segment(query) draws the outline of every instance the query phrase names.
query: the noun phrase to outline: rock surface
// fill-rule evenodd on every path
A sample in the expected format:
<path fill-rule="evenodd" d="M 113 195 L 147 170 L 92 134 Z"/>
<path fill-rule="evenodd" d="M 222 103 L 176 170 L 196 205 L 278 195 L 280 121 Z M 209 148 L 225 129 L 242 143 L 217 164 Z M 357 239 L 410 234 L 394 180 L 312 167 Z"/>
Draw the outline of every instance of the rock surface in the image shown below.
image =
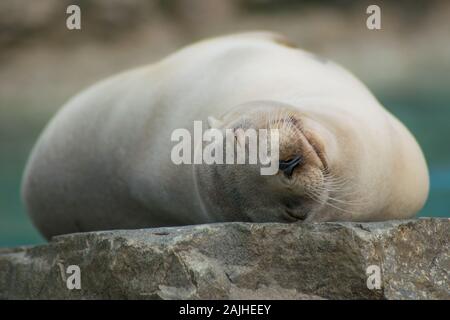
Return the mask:
<path fill-rule="evenodd" d="M 390 299 L 450 299 L 450 219 L 419 219 L 415 220 L 375 223 L 266 224 L 231 223 L 139 230 L 123 230 L 73 234 L 56 237 L 47 245 L 0 250 L 0 299 L 119 299 L 123 298 L 142 299 Z M 381 289 L 368 289 L 366 270 L 373 264 L 381 269 Z M 68 290 L 67 281 L 72 275 L 66 272 L 69 265 L 78 265 L 81 271 L 81 289 Z"/>

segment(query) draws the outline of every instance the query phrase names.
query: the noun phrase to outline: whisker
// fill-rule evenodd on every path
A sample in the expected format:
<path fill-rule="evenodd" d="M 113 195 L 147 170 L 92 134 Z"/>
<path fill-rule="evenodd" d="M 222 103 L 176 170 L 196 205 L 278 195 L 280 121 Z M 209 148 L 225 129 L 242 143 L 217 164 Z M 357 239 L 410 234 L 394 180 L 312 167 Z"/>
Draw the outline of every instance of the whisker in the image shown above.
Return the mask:
<path fill-rule="evenodd" d="M 353 214 L 353 212 L 339 207 L 335 205 L 330 203 L 327 201 L 323 202 L 319 202 L 319 203 L 333 208 L 340 211 L 345 212 L 343 213 Z M 308 192 L 307 191 L 307 195 L 311 197 L 314 201 L 315 200 L 312 195 L 313 194 L 308 194 Z"/>

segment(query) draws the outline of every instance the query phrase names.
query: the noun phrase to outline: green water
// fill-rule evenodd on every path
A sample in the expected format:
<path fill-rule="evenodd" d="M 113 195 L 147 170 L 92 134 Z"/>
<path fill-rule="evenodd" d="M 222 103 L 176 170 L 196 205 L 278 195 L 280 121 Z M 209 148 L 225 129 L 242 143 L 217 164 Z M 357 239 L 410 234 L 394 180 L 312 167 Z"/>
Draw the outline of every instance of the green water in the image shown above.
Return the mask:
<path fill-rule="evenodd" d="M 424 151 L 429 165 L 431 176 L 431 189 L 429 199 L 419 216 L 450 217 L 450 156 L 449 140 L 450 136 L 450 92 L 441 91 L 423 92 L 417 91 L 411 92 L 396 92 L 392 94 L 377 95 L 384 105 L 407 125 L 417 138 Z M 28 155 L 35 140 L 45 124 L 49 116 L 21 111 L 26 109 L 18 106 L 15 108 L 7 108 L 15 112 L 0 110 L 0 237 L 0 246 L 11 246 L 33 244 L 44 242 L 29 220 L 21 203 L 19 192 L 21 175 Z"/>
<path fill-rule="evenodd" d="M 422 148 L 424 152 L 430 171 L 430 192 L 428 200 L 425 206 L 418 215 L 422 216 L 445 217 L 450 217 L 450 208 L 449 204 L 450 200 L 450 90 L 438 90 L 431 92 L 423 92 L 417 91 L 413 92 L 399 93 L 395 95 L 379 96 L 380 101 L 408 127 L 412 131 Z"/>

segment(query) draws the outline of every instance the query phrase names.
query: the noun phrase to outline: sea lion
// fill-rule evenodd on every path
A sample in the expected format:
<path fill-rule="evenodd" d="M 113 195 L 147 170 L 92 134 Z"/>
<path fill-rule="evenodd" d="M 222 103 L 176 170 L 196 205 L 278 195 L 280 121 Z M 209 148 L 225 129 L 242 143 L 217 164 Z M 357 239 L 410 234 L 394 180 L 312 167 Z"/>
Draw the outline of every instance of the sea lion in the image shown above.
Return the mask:
<path fill-rule="evenodd" d="M 429 187 L 428 169 L 421 150 L 411 133 L 392 115 L 385 110 L 365 86 L 346 70 L 334 63 L 292 46 L 289 41 L 277 34 L 260 32 L 232 35 L 206 40 L 184 48 L 155 64 L 122 73 L 94 85 L 71 99 L 48 124 L 33 150 L 24 174 L 22 193 L 28 211 L 34 223 L 46 238 L 59 234 L 108 229 L 154 227 L 232 221 L 272 222 L 319 221 L 372 221 L 412 217 L 425 204 Z M 171 133 L 178 128 L 192 129 L 193 120 L 199 120 L 213 128 L 249 129 L 270 128 L 280 130 L 279 146 L 280 168 L 276 175 L 263 176 L 249 165 L 176 165 L 171 160 Z"/>

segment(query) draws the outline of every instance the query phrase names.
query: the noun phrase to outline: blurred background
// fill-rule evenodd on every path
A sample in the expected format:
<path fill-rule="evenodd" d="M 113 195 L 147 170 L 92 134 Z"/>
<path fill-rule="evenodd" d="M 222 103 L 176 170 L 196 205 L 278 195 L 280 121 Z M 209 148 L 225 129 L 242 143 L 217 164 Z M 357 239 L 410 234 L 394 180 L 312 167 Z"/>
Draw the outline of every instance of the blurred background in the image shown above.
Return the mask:
<path fill-rule="evenodd" d="M 85 87 L 107 76 L 125 69 L 156 61 L 177 49 L 202 38 L 247 30 L 271 30 L 284 34 L 300 47 L 318 53 L 339 63 L 351 71 L 369 87 L 382 104 L 410 128 L 424 150 L 431 172 L 431 192 L 427 203 L 420 216 L 450 217 L 450 1 L 369 1 L 214 0 L 0 0 L 0 247 L 40 243 L 44 241 L 32 225 L 26 214 L 20 199 L 21 176 L 29 153 L 39 134 L 49 119 L 67 99 Z M 381 30 L 367 30 L 366 25 L 366 8 L 370 3 L 381 6 Z M 81 7 L 81 30 L 67 30 L 66 25 L 66 7 L 75 3 Z"/>

